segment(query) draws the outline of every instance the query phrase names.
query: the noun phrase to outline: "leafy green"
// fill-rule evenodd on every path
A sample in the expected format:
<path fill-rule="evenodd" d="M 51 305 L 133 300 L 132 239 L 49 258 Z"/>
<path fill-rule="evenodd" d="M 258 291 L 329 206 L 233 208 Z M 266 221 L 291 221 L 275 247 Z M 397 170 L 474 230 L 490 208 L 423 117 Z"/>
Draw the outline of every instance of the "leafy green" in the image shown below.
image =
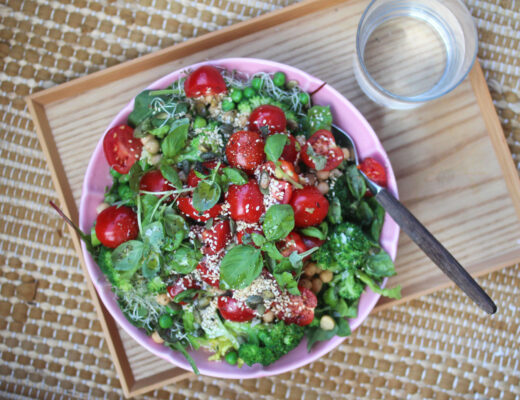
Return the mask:
<path fill-rule="evenodd" d="M 150 95 L 150 90 L 145 90 L 138 94 L 135 99 L 133 111 L 129 114 L 128 119 L 128 123 L 133 127 L 135 127 L 153 114 L 153 110 L 151 107 L 151 102 L 155 96 Z"/>
<path fill-rule="evenodd" d="M 361 271 L 356 271 L 356 276 L 363 282 L 374 292 L 390 298 L 394 298 L 397 299 L 401 298 L 401 286 L 399 285 L 395 287 L 391 288 L 382 288 L 368 275 Z"/>
<path fill-rule="evenodd" d="M 247 183 L 248 181 L 247 175 L 242 171 L 238 169 L 230 167 L 225 167 L 224 169 L 223 167 L 223 172 L 229 181 L 230 182 L 235 185 L 243 185 Z"/>
<path fill-rule="evenodd" d="M 282 153 L 287 140 L 287 136 L 282 134 L 275 134 L 267 137 L 264 149 L 266 156 L 267 160 L 274 162 L 278 161 Z"/>
<path fill-rule="evenodd" d="M 185 147 L 188 136 L 188 132 L 190 121 L 188 118 L 184 118 L 175 121 L 172 125 L 168 134 L 164 139 L 161 144 L 161 149 L 164 157 L 172 158 L 179 154 Z"/>
<path fill-rule="evenodd" d="M 323 222 L 317 227 L 312 226 L 300 229 L 300 231 L 303 235 L 316 238 L 320 240 L 325 240 L 327 237 L 328 230 L 328 226 L 326 222 Z"/>
<path fill-rule="evenodd" d="M 174 271 L 181 274 L 187 274 L 191 272 L 195 269 L 203 255 L 198 251 L 190 247 L 181 247 L 176 250 L 175 253 L 168 255 L 166 262 L 166 267 L 167 271 Z"/>
<path fill-rule="evenodd" d="M 148 279 L 152 279 L 159 274 L 163 261 L 161 255 L 157 252 L 153 251 L 149 251 L 146 258 L 142 264 L 142 273 L 144 277 Z"/>
<path fill-rule="evenodd" d="M 195 209 L 200 212 L 206 211 L 210 209 L 219 201 L 221 194 L 221 189 L 219 185 L 215 182 L 207 181 L 203 180 L 198 183 L 197 187 L 193 190 L 192 204 Z"/>
<path fill-rule="evenodd" d="M 364 269 L 367 274 L 376 278 L 390 277 L 396 274 L 395 269 L 393 262 L 387 252 L 379 252 L 379 253 L 368 256 Z"/>
<path fill-rule="evenodd" d="M 143 255 L 144 247 L 143 242 L 136 240 L 130 240 L 119 245 L 112 253 L 112 261 L 115 269 L 119 271 L 127 271 L 135 269 L 140 265 L 140 261 Z"/>
<path fill-rule="evenodd" d="M 164 239 L 164 229 L 162 223 L 158 221 L 145 225 L 142 229 L 141 235 L 145 244 L 146 244 L 156 252 L 160 252 Z"/>
<path fill-rule="evenodd" d="M 345 171 L 347 184 L 350 191 L 355 198 L 359 200 L 364 196 L 367 190 L 366 184 L 365 180 L 360 173 L 356 165 L 349 165 Z"/>
<path fill-rule="evenodd" d="M 160 165 L 160 170 L 163 177 L 168 181 L 177 189 L 181 189 L 183 185 L 179 177 L 177 170 L 169 164 L 162 159 Z"/>
<path fill-rule="evenodd" d="M 174 249 L 178 248 L 184 238 L 187 237 L 189 230 L 188 226 L 182 216 L 176 214 L 174 210 L 168 207 L 163 214 L 163 224 L 166 235 L 174 239 L 174 243 L 173 245 Z"/>
<path fill-rule="evenodd" d="M 267 240 L 272 241 L 283 239 L 293 230 L 295 225 L 293 208 L 288 204 L 277 204 L 270 206 L 265 215 L 263 225 L 263 231 Z"/>
<path fill-rule="evenodd" d="M 253 280 L 257 278 L 261 272 L 263 263 L 260 249 L 247 245 L 237 245 L 229 250 L 222 259 L 220 267 L 220 287 L 223 289 L 242 289 L 250 285 Z"/>

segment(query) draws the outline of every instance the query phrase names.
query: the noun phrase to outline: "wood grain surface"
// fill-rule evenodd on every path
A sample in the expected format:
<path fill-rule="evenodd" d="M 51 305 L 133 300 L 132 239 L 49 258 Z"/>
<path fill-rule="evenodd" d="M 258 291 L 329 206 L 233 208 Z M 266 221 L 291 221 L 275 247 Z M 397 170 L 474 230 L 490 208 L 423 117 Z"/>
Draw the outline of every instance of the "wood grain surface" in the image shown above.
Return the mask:
<path fill-rule="evenodd" d="M 520 225 L 513 198 L 518 202 L 520 190 L 510 170 L 508 148 L 494 136 L 503 136 L 491 102 L 478 63 L 468 78 L 452 93 L 419 109 L 410 111 L 391 111 L 376 106 L 362 94 L 354 79 L 352 64 L 357 23 L 368 1 L 352 0 L 345 2 L 305 2 L 313 5 L 317 12 L 291 19 L 277 25 L 267 23 L 253 28 L 263 31 L 242 36 L 247 30 L 242 25 L 234 32 L 228 29 L 221 37 L 213 35 L 210 49 L 197 41 L 194 50 L 183 44 L 183 52 L 165 49 L 159 58 L 148 57 L 141 63 L 134 59 L 134 70 L 123 63 L 118 72 L 100 73 L 90 86 L 87 78 L 75 85 L 72 81 L 60 92 L 59 87 L 36 95 L 33 100 L 43 107 L 36 116 L 49 123 L 41 137 L 53 137 L 74 200 L 78 205 L 84 175 L 90 155 L 109 122 L 125 104 L 151 82 L 172 71 L 202 60 L 237 56 L 263 58 L 290 64 L 320 78 L 336 88 L 360 110 L 374 128 L 388 153 L 396 175 L 401 200 L 474 276 L 520 261 Z M 396 263 L 398 275 L 390 279 L 389 285 L 402 284 L 404 301 L 449 285 L 450 281 L 432 263 L 405 235 L 401 235 Z M 121 342 L 134 382 L 142 382 L 126 393 L 135 394 L 169 382 L 174 372 L 170 365 L 147 352 L 121 331 Z M 396 302 L 385 298 L 377 307 L 387 307 Z M 334 7 L 321 9 L 325 3 Z"/>

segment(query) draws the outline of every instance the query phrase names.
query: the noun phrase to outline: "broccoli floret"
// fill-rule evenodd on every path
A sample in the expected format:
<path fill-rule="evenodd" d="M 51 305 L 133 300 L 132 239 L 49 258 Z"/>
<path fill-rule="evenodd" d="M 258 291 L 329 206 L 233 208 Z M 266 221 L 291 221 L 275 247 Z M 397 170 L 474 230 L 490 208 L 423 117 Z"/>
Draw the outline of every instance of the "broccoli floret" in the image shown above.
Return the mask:
<path fill-rule="evenodd" d="M 349 222 L 345 222 L 336 226 L 332 233 L 328 235 L 328 240 L 312 256 L 315 262 L 323 268 L 335 271 L 341 271 L 350 268 L 361 269 L 366 262 L 367 257 L 375 252 L 379 249 L 378 245 L 367 238 L 360 227 Z"/>
<path fill-rule="evenodd" d="M 240 113 L 245 114 L 250 114 L 252 110 L 252 108 L 249 102 L 247 101 L 242 101 L 238 104 L 237 108 Z"/>
<path fill-rule="evenodd" d="M 135 271 L 133 270 L 127 271 L 123 274 L 116 270 L 114 268 L 112 260 L 112 252 L 106 247 L 102 246 L 99 254 L 97 258 L 97 262 L 101 270 L 113 286 L 123 291 L 129 290 L 132 286 L 130 282 L 130 278 Z"/>
<path fill-rule="evenodd" d="M 249 99 L 249 100 L 251 107 L 253 110 L 258 107 L 265 104 L 270 104 L 272 103 L 272 99 L 268 98 L 270 97 L 260 96 L 254 96 Z"/>
<path fill-rule="evenodd" d="M 298 346 L 304 334 L 304 329 L 296 324 L 287 325 L 281 321 L 274 325 L 262 325 L 260 324 L 253 326 L 249 324 L 234 324 L 233 329 L 247 336 L 247 341 L 240 346 L 239 351 L 239 357 L 245 363 L 250 366 L 258 363 L 266 366 L 271 364 Z M 242 325 L 239 327 L 234 325 Z"/>
<path fill-rule="evenodd" d="M 166 285 L 162 279 L 158 276 L 157 276 L 152 279 L 152 280 L 148 281 L 147 286 L 148 290 L 153 294 L 164 293 L 166 290 Z"/>

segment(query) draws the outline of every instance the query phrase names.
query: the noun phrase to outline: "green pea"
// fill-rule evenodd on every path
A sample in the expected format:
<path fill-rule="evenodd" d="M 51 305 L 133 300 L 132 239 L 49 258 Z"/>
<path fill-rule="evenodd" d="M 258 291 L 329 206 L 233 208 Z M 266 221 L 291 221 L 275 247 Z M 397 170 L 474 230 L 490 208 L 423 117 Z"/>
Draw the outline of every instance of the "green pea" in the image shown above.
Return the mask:
<path fill-rule="evenodd" d="M 242 99 L 243 97 L 243 93 L 242 90 L 236 88 L 232 88 L 231 91 L 230 96 L 231 94 L 231 98 L 235 103 L 239 103 Z"/>
<path fill-rule="evenodd" d="M 193 123 L 193 129 L 197 129 L 202 128 L 207 126 L 207 122 L 206 119 L 200 116 L 196 116 L 196 117 Z"/>
<path fill-rule="evenodd" d="M 246 87 L 243 92 L 244 97 L 246 98 L 250 98 L 256 95 L 256 91 L 251 87 Z"/>
<path fill-rule="evenodd" d="M 285 84 L 286 80 L 286 76 L 283 72 L 279 71 L 280 72 L 276 72 L 273 77 L 273 82 L 277 87 L 281 87 Z"/>
<path fill-rule="evenodd" d="M 233 110 L 235 107 L 235 103 L 231 100 L 223 100 L 222 105 L 222 110 L 226 112 L 227 111 Z"/>
<path fill-rule="evenodd" d="M 233 365 L 234 365 L 237 363 L 238 359 L 238 355 L 236 351 L 229 351 L 225 356 L 225 360 L 228 364 Z"/>
<path fill-rule="evenodd" d="M 121 174 L 113 169 L 112 167 L 110 170 L 110 175 L 114 178 L 118 178 L 123 174 Z"/>
<path fill-rule="evenodd" d="M 304 105 L 308 105 L 310 100 L 310 98 L 309 94 L 305 92 L 300 92 L 298 96 L 300 103 Z"/>
<path fill-rule="evenodd" d="M 262 89 L 263 83 L 262 79 L 258 77 L 256 77 L 252 79 L 251 84 L 252 88 L 258 91 Z"/>
<path fill-rule="evenodd" d="M 167 314 L 164 314 L 160 316 L 159 321 L 159 326 L 163 329 L 167 329 L 173 326 L 173 320 L 171 316 Z"/>
<path fill-rule="evenodd" d="M 324 293 L 323 295 L 323 299 L 326 304 L 332 307 L 336 306 L 338 301 L 338 297 L 333 287 L 329 287 Z"/>

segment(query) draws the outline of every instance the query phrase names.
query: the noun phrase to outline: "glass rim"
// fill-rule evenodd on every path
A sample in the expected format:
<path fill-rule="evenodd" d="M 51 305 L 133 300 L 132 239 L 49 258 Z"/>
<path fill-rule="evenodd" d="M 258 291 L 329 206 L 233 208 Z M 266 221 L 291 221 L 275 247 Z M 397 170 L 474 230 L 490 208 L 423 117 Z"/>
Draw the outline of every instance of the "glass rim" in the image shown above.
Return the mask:
<path fill-rule="evenodd" d="M 360 41 L 360 37 L 361 27 L 367 16 L 367 14 L 377 0 L 371 0 L 369 4 L 365 9 L 360 19 L 356 32 L 356 56 L 363 73 L 372 86 L 376 88 L 376 89 L 392 99 L 403 103 L 418 104 L 433 100 L 443 96 L 453 90 L 465 80 L 472 68 L 477 57 L 478 51 L 478 32 L 472 16 L 464 3 L 460 0 L 453 0 L 461 5 L 471 21 L 471 25 L 475 42 L 475 48 L 471 58 L 471 61 L 459 80 L 458 80 L 440 92 L 434 95 L 428 95 L 420 97 L 416 96 L 411 97 L 407 96 L 401 96 L 391 92 L 380 85 L 372 76 L 368 71 L 361 56 Z"/>

